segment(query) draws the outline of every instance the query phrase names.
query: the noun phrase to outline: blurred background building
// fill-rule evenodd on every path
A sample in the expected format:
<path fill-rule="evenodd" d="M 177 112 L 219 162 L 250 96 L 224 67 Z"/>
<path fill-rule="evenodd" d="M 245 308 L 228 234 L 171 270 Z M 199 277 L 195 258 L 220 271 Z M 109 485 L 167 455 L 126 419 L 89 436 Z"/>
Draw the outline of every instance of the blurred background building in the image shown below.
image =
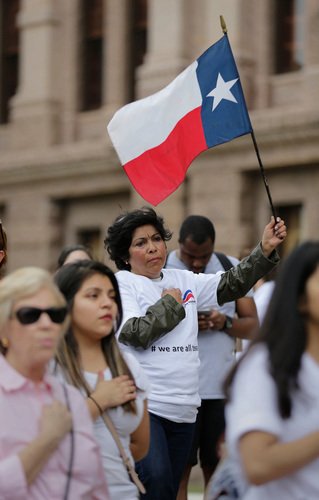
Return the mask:
<path fill-rule="evenodd" d="M 319 2 L 315 0 L 0 0 L 0 214 L 9 238 L 9 269 L 28 264 L 37 264 L 53 270 L 59 250 L 66 244 L 78 242 L 90 245 L 96 257 L 104 259 L 103 241 L 106 228 L 120 211 L 147 204 L 134 191 L 120 165 L 106 131 L 106 126 L 115 111 L 126 103 L 161 89 L 208 47 L 222 36 L 218 15 L 224 15 L 270 189 L 277 211 L 287 222 L 290 234 L 285 244 L 286 251 L 301 240 L 319 237 Z M 270 214 L 269 204 L 250 135 L 206 151 L 194 161 L 182 186 L 157 207 L 175 234 L 171 247 L 175 246 L 178 227 L 183 218 L 190 213 L 206 215 L 214 221 L 218 235 L 217 248 L 234 255 L 256 243 Z"/>

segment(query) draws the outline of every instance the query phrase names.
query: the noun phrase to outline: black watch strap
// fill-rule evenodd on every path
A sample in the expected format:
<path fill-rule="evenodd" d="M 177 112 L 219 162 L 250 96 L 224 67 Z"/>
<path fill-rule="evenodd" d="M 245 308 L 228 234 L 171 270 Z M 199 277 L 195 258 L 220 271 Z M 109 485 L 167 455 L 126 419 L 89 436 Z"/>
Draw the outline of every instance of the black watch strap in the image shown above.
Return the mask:
<path fill-rule="evenodd" d="M 226 315 L 226 317 L 223 329 L 231 329 L 233 325 L 233 318 L 230 316 Z"/>

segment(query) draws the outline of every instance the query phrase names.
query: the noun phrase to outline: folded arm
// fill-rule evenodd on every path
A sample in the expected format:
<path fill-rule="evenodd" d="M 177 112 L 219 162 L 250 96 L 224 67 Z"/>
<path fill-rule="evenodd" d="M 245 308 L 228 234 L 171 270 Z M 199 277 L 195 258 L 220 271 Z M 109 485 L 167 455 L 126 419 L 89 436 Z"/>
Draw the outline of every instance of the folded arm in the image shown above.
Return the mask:
<path fill-rule="evenodd" d="M 121 330 L 119 337 L 119 341 L 124 344 L 133 346 L 133 347 L 146 349 L 151 346 L 154 342 L 168 333 L 184 319 L 185 315 L 184 307 L 179 303 L 172 296 L 167 294 L 160 299 L 153 305 L 148 308 L 146 314 L 140 317 L 133 317 L 127 320 Z"/>

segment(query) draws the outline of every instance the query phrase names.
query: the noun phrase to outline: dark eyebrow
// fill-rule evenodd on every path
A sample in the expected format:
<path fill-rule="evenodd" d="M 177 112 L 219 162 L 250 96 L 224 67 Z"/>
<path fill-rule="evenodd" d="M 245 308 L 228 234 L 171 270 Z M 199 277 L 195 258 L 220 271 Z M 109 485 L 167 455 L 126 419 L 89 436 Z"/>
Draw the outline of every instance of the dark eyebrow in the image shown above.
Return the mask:
<path fill-rule="evenodd" d="M 145 236 L 140 236 L 132 240 L 132 243 L 135 243 L 139 241 L 139 240 L 144 241 L 142 240 L 146 240 L 149 238 Z M 153 237 L 158 235 L 161 236 L 161 235 L 158 231 L 154 233 L 149 237 L 153 238 Z"/>
<path fill-rule="evenodd" d="M 145 237 L 139 237 L 137 238 L 132 240 L 132 243 L 133 245 L 139 243 L 139 242 L 143 242 L 147 240 L 146 239 Z"/>
<path fill-rule="evenodd" d="M 92 291 L 96 291 L 98 292 L 103 291 L 103 288 L 95 286 L 92 286 L 90 287 L 86 289 L 85 288 L 85 292 Z M 116 293 L 116 292 L 113 286 L 112 286 L 106 291 L 109 293 Z"/>
<path fill-rule="evenodd" d="M 101 291 L 101 288 L 96 286 L 91 286 L 85 289 L 86 293 L 88 291 Z"/>

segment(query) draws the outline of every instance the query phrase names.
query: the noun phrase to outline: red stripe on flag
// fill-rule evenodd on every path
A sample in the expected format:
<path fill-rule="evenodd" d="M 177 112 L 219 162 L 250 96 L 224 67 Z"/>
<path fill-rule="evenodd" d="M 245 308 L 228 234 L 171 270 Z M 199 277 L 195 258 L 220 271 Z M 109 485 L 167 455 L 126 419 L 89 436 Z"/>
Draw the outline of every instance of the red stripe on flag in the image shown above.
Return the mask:
<path fill-rule="evenodd" d="M 176 125 L 165 141 L 159 145 L 147 151 L 124 165 L 125 171 L 137 192 L 147 201 L 155 206 L 162 201 L 178 188 L 185 178 L 186 172 L 190 164 L 195 157 L 207 148 L 206 142 L 202 125 L 201 114 L 201 106 L 193 110 L 183 117 Z"/>

